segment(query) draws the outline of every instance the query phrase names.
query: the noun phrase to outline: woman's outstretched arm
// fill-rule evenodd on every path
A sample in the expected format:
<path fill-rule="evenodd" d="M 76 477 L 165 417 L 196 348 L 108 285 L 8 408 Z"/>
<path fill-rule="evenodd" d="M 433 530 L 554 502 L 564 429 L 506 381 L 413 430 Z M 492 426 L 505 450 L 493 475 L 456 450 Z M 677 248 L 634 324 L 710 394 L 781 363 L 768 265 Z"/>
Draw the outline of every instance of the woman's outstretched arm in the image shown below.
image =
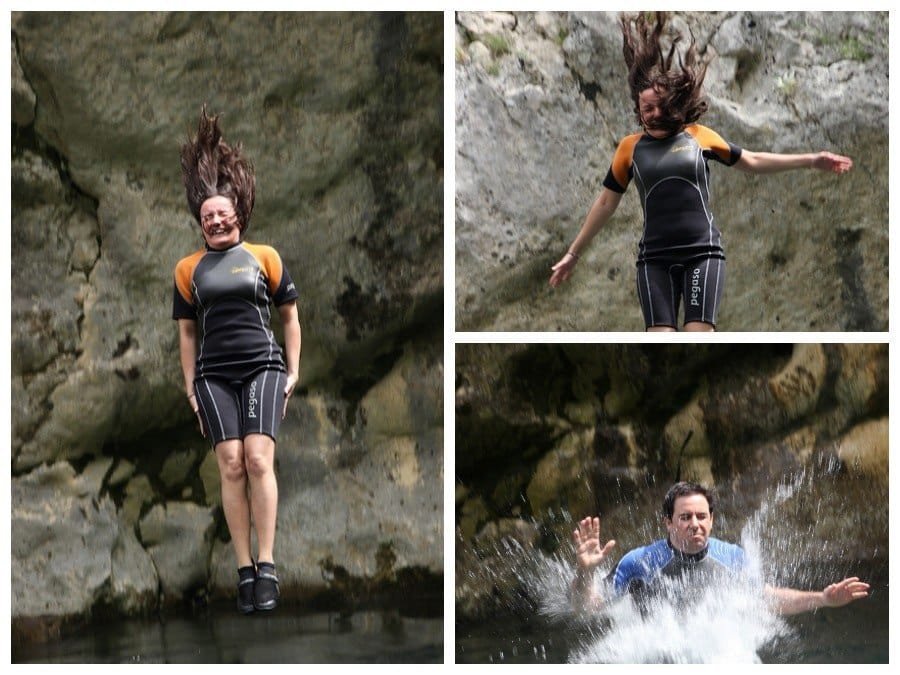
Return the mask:
<path fill-rule="evenodd" d="M 559 262 L 552 266 L 552 274 L 549 282 L 551 286 L 555 287 L 564 282 L 570 277 L 579 258 L 592 239 L 611 217 L 621 201 L 622 194 L 604 187 L 593 204 L 575 240 L 570 246 L 567 252 Z"/>
<path fill-rule="evenodd" d="M 810 168 L 842 174 L 850 170 L 854 164 L 851 158 L 824 151 L 818 153 L 798 154 L 785 154 L 749 151 L 743 150 L 740 158 L 736 164 L 736 167 L 749 173 L 765 174 L 797 169 Z"/>

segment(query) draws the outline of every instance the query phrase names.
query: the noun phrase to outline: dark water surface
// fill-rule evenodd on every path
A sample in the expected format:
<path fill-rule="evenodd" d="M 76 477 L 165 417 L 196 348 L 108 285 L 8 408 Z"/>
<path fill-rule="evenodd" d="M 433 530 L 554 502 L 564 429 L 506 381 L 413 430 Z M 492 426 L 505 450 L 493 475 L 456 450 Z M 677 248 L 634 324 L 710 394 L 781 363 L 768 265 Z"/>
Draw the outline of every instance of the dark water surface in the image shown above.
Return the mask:
<path fill-rule="evenodd" d="M 787 618 L 788 625 L 793 629 L 794 637 L 766 647 L 759 652 L 762 663 L 888 663 L 889 651 L 888 611 L 889 607 L 887 584 L 874 589 L 870 597 L 843 608 L 827 609 Z M 511 617 L 495 620 L 487 624 L 456 626 L 456 663 L 566 663 L 571 654 L 592 637 L 585 626 L 567 626 L 560 622 L 551 622 L 537 616 L 529 621 Z M 697 635 L 697 640 L 702 642 L 705 637 Z"/>
<path fill-rule="evenodd" d="M 280 607 L 272 612 L 240 616 L 231 604 L 222 604 L 191 616 L 173 616 L 162 619 L 124 620 L 87 626 L 78 632 L 51 643 L 12 648 L 12 663 L 77 663 L 88 662 L 111 663 L 443 663 L 443 620 L 439 617 L 424 618 L 404 616 L 395 610 L 357 612 L 343 620 L 335 613 L 302 613 L 289 607 Z"/>

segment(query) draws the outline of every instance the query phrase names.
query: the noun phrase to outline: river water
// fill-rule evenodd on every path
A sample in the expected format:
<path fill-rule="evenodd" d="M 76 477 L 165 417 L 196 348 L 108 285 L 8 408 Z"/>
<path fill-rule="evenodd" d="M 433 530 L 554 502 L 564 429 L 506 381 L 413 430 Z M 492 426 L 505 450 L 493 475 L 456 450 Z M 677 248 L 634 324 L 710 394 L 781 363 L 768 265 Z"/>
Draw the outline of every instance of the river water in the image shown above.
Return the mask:
<path fill-rule="evenodd" d="M 502 542 L 502 555 L 492 557 L 500 579 L 514 578 L 518 581 L 497 608 L 500 615 L 482 623 L 457 624 L 455 649 L 457 663 L 883 663 L 889 662 L 889 562 L 886 547 L 854 545 L 830 517 L 850 503 L 837 489 L 844 481 L 803 473 L 770 489 L 733 538 L 747 553 L 747 566 L 740 576 L 714 576 L 703 581 L 690 577 L 659 580 L 655 593 L 638 605 L 629 596 L 606 603 L 602 612 L 586 615 L 574 612 L 568 595 L 574 573 L 574 552 L 569 545 L 552 554 L 522 546 L 512 539 Z M 870 583 L 870 596 L 840 608 L 829 608 L 790 617 L 776 616 L 765 603 L 762 584 L 817 590 L 851 575 Z M 876 507 L 887 499 L 871 490 L 872 507 L 859 512 L 859 526 L 883 535 L 875 541 L 887 541 L 887 512 Z M 611 570 L 614 560 L 594 574 L 595 594 L 610 598 L 604 579 Z M 801 529 L 791 516 L 799 505 L 817 514 L 815 522 Z M 651 542 L 652 522 L 645 518 L 646 540 Z"/>
<path fill-rule="evenodd" d="M 44 644 L 12 648 L 12 663 L 439 663 L 443 662 L 443 622 L 442 618 L 405 616 L 394 610 L 358 612 L 343 620 L 337 613 L 301 613 L 283 605 L 272 612 L 242 616 L 230 604 L 215 604 L 203 612 L 162 619 L 128 620 L 93 624 L 60 640 Z"/>
<path fill-rule="evenodd" d="M 887 663 L 889 655 L 888 606 L 887 582 L 883 580 L 874 584 L 872 596 L 846 607 L 790 617 L 784 620 L 788 633 L 760 646 L 755 660 L 764 663 Z M 489 623 L 456 627 L 456 663 L 567 663 L 603 639 L 603 627 L 561 623 L 536 615 L 529 620 L 513 617 L 497 618 Z M 709 634 L 692 635 L 694 653 L 702 652 L 710 638 Z M 740 661 L 742 654 L 732 659 L 720 653 L 714 661 Z M 623 640 L 632 639 L 620 632 L 618 637 Z M 704 661 L 700 657 L 692 662 Z"/>

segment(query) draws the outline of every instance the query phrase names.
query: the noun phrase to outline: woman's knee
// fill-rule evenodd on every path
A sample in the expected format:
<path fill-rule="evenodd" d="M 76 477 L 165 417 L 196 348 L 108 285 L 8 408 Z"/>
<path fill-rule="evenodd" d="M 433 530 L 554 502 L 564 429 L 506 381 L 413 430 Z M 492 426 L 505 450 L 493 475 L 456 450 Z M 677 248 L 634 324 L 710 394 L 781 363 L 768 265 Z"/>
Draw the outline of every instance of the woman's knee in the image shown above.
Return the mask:
<path fill-rule="evenodd" d="M 232 482 L 239 482 L 245 480 L 247 474 L 245 466 L 245 459 L 243 445 L 239 440 L 228 440 L 218 444 L 215 450 L 221 478 L 222 480 Z"/>
<path fill-rule="evenodd" d="M 269 436 L 258 434 L 253 434 L 245 438 L 244 448 L 245 462 L 247 473 L 253 478 L 267 475 L 273 471 L 274 463 L 274 442 Z"/>

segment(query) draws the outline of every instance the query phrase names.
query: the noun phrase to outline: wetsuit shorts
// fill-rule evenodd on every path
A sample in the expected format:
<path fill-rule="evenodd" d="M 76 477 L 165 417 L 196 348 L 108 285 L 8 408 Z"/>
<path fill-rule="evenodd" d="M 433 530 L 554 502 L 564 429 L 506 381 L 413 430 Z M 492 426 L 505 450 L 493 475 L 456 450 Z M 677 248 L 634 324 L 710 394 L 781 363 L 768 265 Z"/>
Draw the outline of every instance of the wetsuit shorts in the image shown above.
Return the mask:
<path fill-rule="evenodd" d="M 261 370 L 244 381 L 226 379 L 214 376 L 203 376 L 195 380 L 194 387 L 205 434 L 214 447 L 225 440 L 245 438 L 248 434 L 265 434 L 275 440 L 281 423 L 284 403 L 285 373 L 277 370 Z"/>
<path fill-rule="evenodd" d="M 637 287 L 646 327 L 661 326 L 679 327 L 677 322 L 680 302 L 684 298 L 684 322 L 700 321 L 715 326 L 725 278 L 725 260 L 717 257 L 706 257 L 683 262 L 652 260 L 642 261 L 637 264 Z"/>

